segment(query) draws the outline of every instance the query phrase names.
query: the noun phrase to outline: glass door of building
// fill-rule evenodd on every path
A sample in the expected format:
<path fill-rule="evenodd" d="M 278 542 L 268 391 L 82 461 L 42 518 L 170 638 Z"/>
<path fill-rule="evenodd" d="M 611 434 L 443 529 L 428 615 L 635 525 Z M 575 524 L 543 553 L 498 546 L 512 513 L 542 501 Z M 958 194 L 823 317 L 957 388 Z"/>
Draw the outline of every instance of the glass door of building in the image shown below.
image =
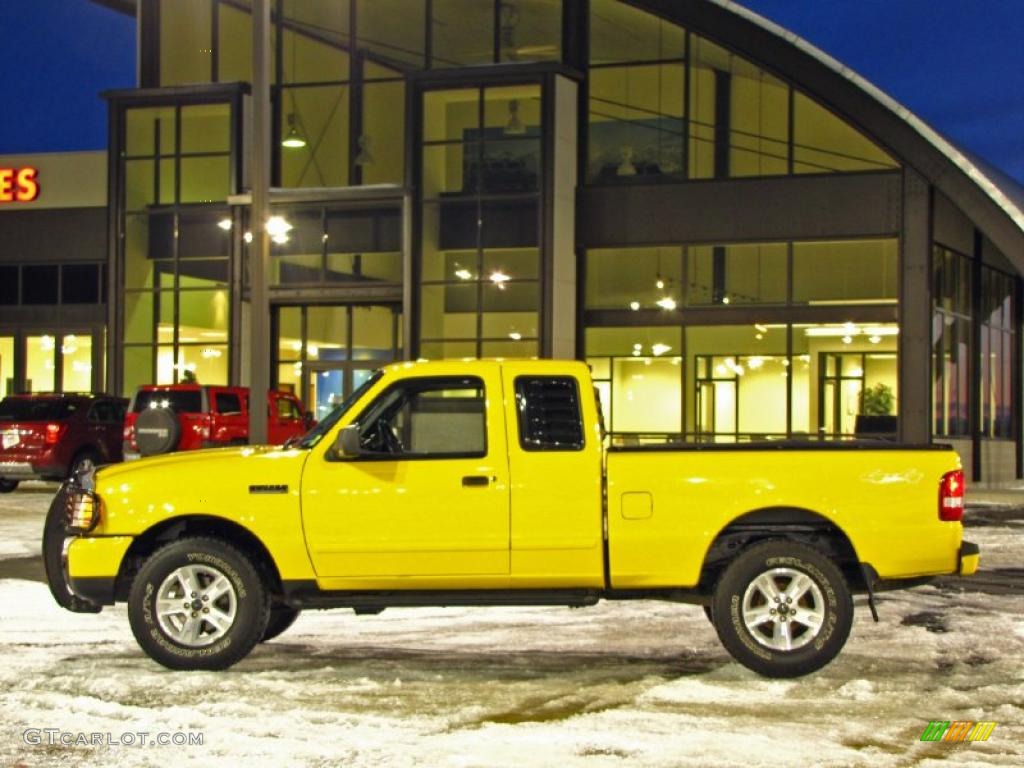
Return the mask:
<path fill-rule="evenodd" d="M 387 305 L 341 305 L 281 306 L 275 308 L 274 317 L 277 357 L 275 386 L 295 392 L 309 410 L 318 421 L 363 383 L 375 369 L 400 357 L 401 341 L 401 314 L 398 307 Z"/>
<path fill-rule="evenodd" d="M 317 421 L 321 420 L 369 378 L 378 365 L 351 362 L 342 364 L 326 363 L 310 363 L 308 372 L 306 389 L 301 398 Z"/>
<path fill-rule="evenodd" d="M 21 392 L 87 392 L 102 389 L 103 331 L 95 328 L 81 327 L 49 328 L 44 330 L 24 329 L 9 335 L 0 335 L 0 396 Z"/>

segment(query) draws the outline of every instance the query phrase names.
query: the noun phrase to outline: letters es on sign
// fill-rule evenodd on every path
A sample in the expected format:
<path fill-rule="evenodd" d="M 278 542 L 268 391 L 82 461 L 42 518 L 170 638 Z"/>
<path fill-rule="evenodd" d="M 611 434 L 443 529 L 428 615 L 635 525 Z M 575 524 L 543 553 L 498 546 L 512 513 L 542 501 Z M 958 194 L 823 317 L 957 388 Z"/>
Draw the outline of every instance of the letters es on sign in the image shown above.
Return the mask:
<path fill-rule="evenodd" d="M 39 197 L 40 187 L 38 179 L 38 169 L 34 167 L 10 168 L 0 167 L 0 203 L 22 203 L 34 201 Z"/>

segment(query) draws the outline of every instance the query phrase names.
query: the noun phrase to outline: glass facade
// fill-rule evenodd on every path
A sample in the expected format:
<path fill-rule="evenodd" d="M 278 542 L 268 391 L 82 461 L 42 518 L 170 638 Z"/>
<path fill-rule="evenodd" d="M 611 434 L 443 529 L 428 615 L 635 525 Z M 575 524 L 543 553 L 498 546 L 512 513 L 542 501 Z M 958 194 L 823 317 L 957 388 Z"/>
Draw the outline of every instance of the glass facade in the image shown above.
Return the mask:
<path fill-rule="evenodd" d="M 894 239 L 867 239 L 858 241 L 815 241 L 811 242 L 702 245 L 644 248 L 591 249 L 586 252 L 586 280 L 585 305 L 587 309 L 673 310 L 678 306 L 806 305 L 821 306 L 857 304 L 896 305 L 898 297 L 898 242 Z"/>
<path fill-rule="evenodd" d="M 816 200 L 805 220 L 759 230 L 756 212 L 740 211 L 745 227 L 712 215 L 711 233 L 666 236 L 644 206 L 625 208 L 590 237 L 590 199 L 625 199 L 646 184 L 720 188 L 724 179 L 771 179 L 750 184 L 797 198 L 808 185 L 827 190 L 898 181 L 905 168 L 878 137 L 840 115 L 850 113 L 836 94 L 812 93 L 753 51 L 739 52 L 707 19 L 685 23 L 691 10 L 680 7 L 663 18 L 622 0 L 428 0 L 276 0 L 271 23 L 272 186 L 295 193 L 272 208 L 286 227 L 272 239 L 268 283 L 272 308 L 274 384 L 296 391 L 319 417 L 382 361 L 407 357 L 534 357 L 574 347 L 593 366 L 607 425 L 622 441 L 698 440 L 893 438 L 907 417 L 939 437 L 1019 437 L 1017 283 L 1002 261 L 937 244 L 930 250 L 933 338 L 930 404 L 900 401 L 909 363 L 922 355 L 899 344 L 904 282 L 923 256 L 906 259 L 906 222 L 888 206 L 873 223 L 849 226 Z M 165 97 L 128 98 L 120 111 L 117 279 L 124 292 L 116 334 L 122 390 L 153 381 L 242 382 L 247 372 L 248 213 L 231 195 L 246 188 L 243 98 L 217 100 L 209 93 L 251 81 L 251 21 L 249 0 L 153 0 L 143 19 L 157 45 L 143 53 L 144 88 L 176 88 Z M 22 274 L 0 283 L 0 304 L 36 302 Z M 73 378 L 76 356 L 53 360 L 57 378 Z M 48 370 L 40 339 L 32 358 L 40 382 Z M 351 200 L 384 184 L 387 202 Z M 575 329 L 552 327 L 575 315 Z"/>
<path fill-rule="evenodd" d="M 663 441 L 667 431 L 673 441 L 732 442 L 760 439 L 828 439 L 858 437 L 895 437 L 898 408 L 898 326 L 894 323 L 793 324 L 764 322 L 747 325 L 689 325 L 685 327 L 615 327 L 587 328 L 586 357 L 598 382 L 607 425 L 625 441 Z"/>
<path fill-rule="evenodd" d="M 970 394 L 972 314 L 971 308 L 973 276 L 970 257 L 936 245 L 933 251 L 932 265 L 933 321 L 933 359 L 932 368 L 933 390 L 933 434 L 943 436 L 967 436 L 971 435 L 970 420 Z"/>
<path fill-rule="evenodd" d="M 979 358 L 981 362 L 980 379 L 980 433 L 985 437 L 1010 438 L 1015 436 L 1012 399 L 1013 367 L 1017 359 L 1017 341 L 1014 318 L 1016 285 L 1013 277 L 997 270 L 982 266 L 979 314 L 981 347 Z"/>
<path fill-rule="evenodd" d="M 423 132 L 421 149 L 420 330 L 420 354 L 425 357 L 536 357 L 539 346 L 540 277 L 541 143 L 541 87 L 535 84 L 486 88 L 476 87 L 427 91 L 423 98 Z"/>
<path fill-rule="evenodd" d="M 834 173 L 895 169 L 899 164 L 867 137 L 803 93 L 732 52 L 679 26 L 614 0 L 591 0 L 588 141 L 588 181 L 601 184 L 671 180 Z"/>
<path fill-rule="evenodd" d="M 228 384 L 229 374 L 231 236 L 232 220 L 226 197 L 233 191 L 233 115 L 230 103 L 180 104 L 126 109 L 124 113 L 125 152 L 119 158 L 123 180 L 124 208 L 120 218 L 123 301 L 121 340 L 124 351 L 124 392 L 131 394 L 140 383 L 172 383 L 192 378 L 207 384 Z"/>

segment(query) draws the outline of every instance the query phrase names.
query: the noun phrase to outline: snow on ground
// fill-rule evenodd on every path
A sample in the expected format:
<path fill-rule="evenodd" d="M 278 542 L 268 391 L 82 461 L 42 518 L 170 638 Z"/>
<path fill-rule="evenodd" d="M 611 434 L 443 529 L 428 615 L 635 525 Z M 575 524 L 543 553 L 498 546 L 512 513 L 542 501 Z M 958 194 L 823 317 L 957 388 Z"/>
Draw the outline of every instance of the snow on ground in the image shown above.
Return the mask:
<path fill-rule="evenodd" d="M 22 482 L 18 491 L 0 495 L 0 558 L 22 557 L 40 554 L 43 521 L 50 502 L 58 486 L 53 483 L 31 482 Z"/>
<path fill-rule="evenodd" d="M 285 635 L 261 647 L 236 667 L 221 673 L 170 673 L 149 660 L 134 643 L 122 605 L 91 616 L 61 611 L 40 582 L 2 578 L 0 592 L 0 764 L 102 766 L 244 764 L 391 766 L 767 766 L 1016 766 L 1024 762 L 1024 589 L 1013 595 L 930 587 L 881 595 L 877 626 L 861 605 L 847 646 L 836 661 L 815 675 L 785 682 L 762 679 L 730 660 L 699 608 L 653 602 L 603 603 L 593 608 L 391 609 L 378 616 L 355 616 L 349 611 L 307 612 Z M 53 746 L 24 744 L 23 732 L 29 728 L 110 734 L 202 732 L 204 746 Z M 7 557 L 38 552 L 38 536 L 49 495 L 18 491 L 0 503 L 0 534 Z M 1021 568 L 1024 546 L 1018 521 L 994 519 L 967 536 L 998 556 L 988 567 Z M 998 723 L 988 742 L 965 745 L 919 742 L 928 720 L 993 720 Z"/>

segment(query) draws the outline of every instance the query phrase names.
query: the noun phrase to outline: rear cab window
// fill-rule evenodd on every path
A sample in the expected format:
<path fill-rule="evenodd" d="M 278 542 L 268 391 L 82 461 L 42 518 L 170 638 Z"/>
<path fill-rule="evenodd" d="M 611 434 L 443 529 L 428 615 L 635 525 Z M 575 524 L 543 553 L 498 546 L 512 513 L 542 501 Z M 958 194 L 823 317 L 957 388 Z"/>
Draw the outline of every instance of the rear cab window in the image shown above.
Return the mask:
<path fill-rule="evenodd" d="M 237 415 L 242 413 L 241 397 L 236 393 L 230 392 L 214 392 L 214 399 L 215 411 L 220 414 L 227 415 Z"/>
<path fill-rule="evenodd" d="M 0 421 L 22 422 L 35 421 L 53 421 L 65 419 L 72 415 L 77 409 L 77 403 L 57 398 L 42 399 L 30 398 L 6 398 L 0 404 Z"/>
<path fill-rule="evenodd" d="M 520 376 L 515 379 L 516 406 L 520 447 L 526 451 L 582 451 L 585 445 L 578 381 L 572 376 Z"/>

